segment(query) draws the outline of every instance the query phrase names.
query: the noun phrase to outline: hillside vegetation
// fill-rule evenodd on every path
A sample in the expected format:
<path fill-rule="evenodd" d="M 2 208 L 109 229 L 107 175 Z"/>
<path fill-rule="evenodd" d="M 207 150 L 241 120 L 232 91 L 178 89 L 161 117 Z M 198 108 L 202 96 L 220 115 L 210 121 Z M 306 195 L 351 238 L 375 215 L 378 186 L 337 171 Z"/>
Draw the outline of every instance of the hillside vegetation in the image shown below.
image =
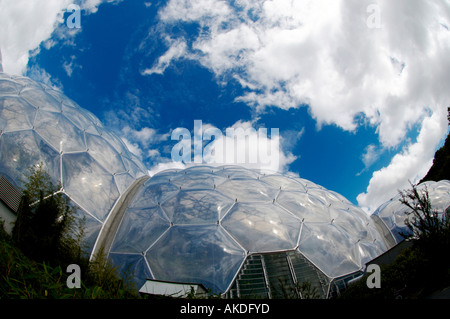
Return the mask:
<path fill-rule="evenodd" d="M 58 192 L 58 187 L 53 185 L 49 176 L 40 165 L 31 169 L 23 191 L 22 201 L 17 214 L 17 218 L 11 235 L 6 233 L 3 226 L 3 222 L 0 223 L 0 299 L 23 298 L 35 299 L 46 298 L 66 299 L 71 298 L 85 299 L 108 298 L 138 298 L 137 289 L 131 282 L 126 274 L 121 274 L 110 264 L 102 253 L 90 261 L 83 245 L 83 221 L 75 218 L 75 208 L 71 206 L 69 200 Z M 70 265 L 77 265 L 80 269 L 78 280 L 74 277 L 75 271 L 66 268 Z M 74 286 L 74 282 L 80 284 Z"/>

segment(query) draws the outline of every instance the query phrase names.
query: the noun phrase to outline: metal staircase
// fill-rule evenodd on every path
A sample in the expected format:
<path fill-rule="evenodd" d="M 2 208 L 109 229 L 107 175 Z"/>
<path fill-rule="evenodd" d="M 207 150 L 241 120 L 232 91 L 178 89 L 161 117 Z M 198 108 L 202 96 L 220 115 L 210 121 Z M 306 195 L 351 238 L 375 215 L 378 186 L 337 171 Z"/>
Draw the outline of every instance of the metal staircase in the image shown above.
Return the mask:
<path fill-rule="evenodd" d="M 234 282 L 226 295 L 229 298 L 250 298 L 254 299 L 263 298 L 326 298 L 329 285 L 329 279 L 323 274 L 298 251 L 281 252 L 249 255 L 243 265 Z"/>
<path fill-rule="evenodd" d="M 294 272 L 296 277 L 297 283 L 297 287 L 302 286 L 302 284 L 307 283 L 309 284 L 311 289 L 316 289 L 319 298 L 326 298 L 328 290 L 329 283 L 329 279 L 318 269 L 304 257 L 301 253 L 292 251 L 294 252 L 288 252 L 288 255 L 291 260 Z M 303 298 L 308 298 L 308 296 L 300 296 Z"/>
<path fill-rule="evenodd" d="M 229 292 L 231 298 L 240 298 L 244 299 L 249 298 L 255 299 L 262 298 L 269 298 L 270 294 L 266 283 L 264 267 L 263 266 L 262 256 L 258 254 L 248 256 L 235 281 L 232 287 Z"/>

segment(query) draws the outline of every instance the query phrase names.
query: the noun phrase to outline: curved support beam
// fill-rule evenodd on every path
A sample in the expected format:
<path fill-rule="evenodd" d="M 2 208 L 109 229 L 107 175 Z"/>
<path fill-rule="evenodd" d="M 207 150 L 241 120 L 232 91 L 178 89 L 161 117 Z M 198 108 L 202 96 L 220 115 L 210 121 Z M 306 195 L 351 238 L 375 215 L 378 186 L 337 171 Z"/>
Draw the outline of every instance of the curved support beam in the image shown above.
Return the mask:
<path fill-rule="evenodd" d="M 95 256 L 103 249 L 104 253 L 108 254 L 115 236 L 117 232 L 126 210 L 137 192 L 140 188 L 150 177 L 148 176 L 143 176 L 135 181 L 128 189 L 118 200 L 118 201 L 114 207 L 111 211 L 108 217 L 104 223 L 91 253 L 90 260 Z"/>

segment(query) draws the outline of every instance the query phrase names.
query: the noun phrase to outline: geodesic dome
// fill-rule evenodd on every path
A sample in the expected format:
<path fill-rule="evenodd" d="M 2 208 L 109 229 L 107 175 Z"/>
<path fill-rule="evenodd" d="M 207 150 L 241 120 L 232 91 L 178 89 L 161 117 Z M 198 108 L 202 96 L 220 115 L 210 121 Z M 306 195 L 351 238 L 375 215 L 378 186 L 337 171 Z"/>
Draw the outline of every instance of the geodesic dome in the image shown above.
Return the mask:
<path fill-rule="evenodd" d="M 87 244 L 93 245 L 102 226 L 120 197 L 137 178 L 147 173 L 142 163 L 133 155 L 116 135 L 104 127 L 93 114 L 79 106 L 59 91 L 25 77 L 8 75 L 0 72 L 0 174 L 19 188 L 29 168 L 42 162 L 44 168 L 50 175 L 55 183 L 61 182 L 61 191 L 69 197 L 73 204 L 77 205 L 79 214 L 86 217 Z"/>
<path fill-rule="evenodd" d="M 148 179 L 145 167 L 126 147 L 118 137 L 103 126 L 93 114 L 83 109 L 58 91 L 24 77 L 8 75 L 0 72 L 0 175 L 19 188 L 29 167 L 41 163 L 56 183 L 61 183 L 60 192 L 64 193 L 78 209 L 80 216 L 86 217 L 87 244 L 94 250 L 103 246 L 111 261 L 124 270 L 131 271 L 136 282 L 140 286 L 148 279 L 167 281 L 201 283 L 214 292 L 220 292 L 229 297 L 286 297 L 285 292 L 293 292 L 301 297 L 301 283 L 308 283 L 317 290 L 317 297 L 329 297 L 354 278 L 361 275 L 367 263 L 400 241 L 399 232 L 404 230 L 405 207 L 400 204 L 398 196 L 383 204 L 371 217 L 340 195 L 304 179 L 232 166 L 215 167 L 197 166 L 182 170 L 166 170 Z M 450 181 L 424 183 L 428 189 L 433 208 L 443 212 L 450 204 Z"/>
<path fill-rule="evenodd" d="M 372 214 L 372 218 L 378 225 L 380 230 L 385 236 L 390 243 L 390 246 L 394 246 L 405 239 L 401 234 L 408 234 L 409 230 L 405 223 L 407 216 L 407 212 L 412 210 L 400 202 L 401 196 L 402 195 L 398 194 L 396 196 L 379 206 L 376 211 Z M 428 181 L 420 184 L 416 187 L 420 194 L 426 190 L 428 193 L 432 209 L 441 214 L 450 208 L 450 181 L 446 180 L 442 180 L 437 182 L 433 181 Z"/>
<path fill-rule="evenodd" d="M 321 292 L 322 297 L 329 296 L 331 284 L 340 278 L 350 278 L 354 274 L 359 274 L 366 263 L 386 250 L 386 245 L 369 216 L 340 195 L 301 178 L 292 178 L 277 174 L 269 174 L 234 166 L 214 167 L 197 166 L 182 170 L 169 170 L 157 174 L 145 182 L 128 205 L 109 252 L 109 257 L 118 265 L 130 267 L 139 286 L 148 278 L 167 281 L 200 283 L 216 292 L 228 293 L 234 296 L 248 296 L 275 297 L 279 278 L 285 278 L 288 287 L 306 281 L 314 282 Z"/>

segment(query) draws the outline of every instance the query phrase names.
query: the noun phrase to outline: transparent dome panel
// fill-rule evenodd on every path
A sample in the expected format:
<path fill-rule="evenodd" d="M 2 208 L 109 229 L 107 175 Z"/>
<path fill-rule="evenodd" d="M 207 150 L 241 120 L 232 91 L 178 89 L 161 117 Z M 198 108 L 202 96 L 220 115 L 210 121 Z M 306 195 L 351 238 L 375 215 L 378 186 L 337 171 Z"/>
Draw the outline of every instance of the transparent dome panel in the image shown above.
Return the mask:
<path fill-rule="evenodd" d="M 360 239 L 371 239 L 368 229 L 369 223 L 369 216 L 362 211 L 356 208 L 340 209 L 329 207 L 329 212 L 332 219 L 333 224 L 342 229 L 353 237 Z"/>
<path fill-rule="evenodd" d="M 280 175 L 268 175 L 260 178 L 260 181 L 261 180 L 269 184 L 278 189 L 280 189 L 286 191 L 294 191 L 303 192 L 307 191 L 303 184 L 293 179 Z"/>
<path fill-rule="evenodd" d="M 139 164 L 139 162 L 136 158 L 132 153 L 122 153 L 121 156 L 123 162 L 124 162 L 126 169 L 126 171 L 137 178 L 142 176 L 146 174 L 146 170 L 144 166 Z"/>
<path fill-rule="evenodd" d="M 302 228 L 298 249 L 302 253 L 322 271 L 331 278 L 337 277 L 357 271 L 362 267 L 361 262 L 361 258 L 357 249 L 358 241 L 350 237 L 346 233 L 329 223 L 305 223 Z"/>
<path fill-rule="evenodd" d="M 36 133 L 30 130 L 22 131 L 8 133 L 3 133 L 0 138 L 1 143 L 0 156 L 0 172 L 7 176 L 19 186 L 21 186 L 21 181 L 24 180 L 29 168 L 42 162 L 44 168 L 50 175 L 55 183 L 59 182 L 60 176 L 59 153 L 51 147 Z"/>
<path fill-rule="evenodd" d="M 146 181 L 140 191 L 139 190 L 140 194 L 135 196 L 130 206 L 133 207 L 148 207 L 149 203 L 157 204 L 159 203 L 163 203 L 169 198 L 170 198 L 178 193 L 179 189 L 178 187 L 170 182 L 164 182 L 160 179 L 158 179 L 158 182 L 154 182 L 153 177 Z M 166 181 L 165 177 L 163 180 Z"/>
<path fill-rule="evenodd" d="M 121 157 L 117 151 L 107 142 L 101 137 L 94 135 L 90 134 L 86 134 L 86 140 L 87 144 L 88 152 L 100 165 L 112 174 L 117 173 L 126 172 L 126 169 Z"/>
<path fill-rule="evenodd" d="M 233 204 L 233 201 L 229 198 L 220 194 L 219 192 L 212 190 L 200 190 L 194 191 L 180 191 L 174 196 L 169 199 L 162 204 L 164 210 L 171 221 L 175 224 L 216 224 L 223 214 L 225 214 Z"/>
<path fill-rule="evenodd" d="M 279 190 L 278 190 L 263 182 L 259 180 L 228 180 L 216 187 L 216 189 L 225 195 L 239 202 L 250 202 L 273 201 L 277 194 Z"/>
<path fill-rule="evenodd" d="M 19 85 L 14 81 L 10 80 L 7 76 L 5 80 L 5 75 L 2 75 L 2 73 L 0 73 L 0 91 L 2 96 L 11 95 L 18 95 L 19 93 L 20 85 Z"/>
<path fill-rule="evenodd" d="M 376 257 L 380 255 L 387 250 L 386 246 L 383 244 L 381 239 L 379 240 L 370 242 L 366 241 L 361 241 L 357 243 L 357 247 L 360 258 L 360 263 L 364 268 L 364 265 L 372 260 Z"/>
<path fill-rule="evenodd" d="M 198 166 L 194 166 L 188 167 L 182 171 L 180 175 L 186 175 L 191 174 L 195 175 L 203 173 L 209 174 L 217 172 L 219 169 L 216 167 L 209 166 L 205 165 L 200 165 Z"/>
<path fill-rule="evenodd" d="M 111 248 L 111 252 L 122 253 L 144 253 L 163 233 L 169 229 L 170 223 L 161 208 L 157 206 L 153 207 L 145 208 L 129 208 L 125 213 L 118 230 Z"/>
<path fill-rule="evenodd" d="M 40 110 L 52 112 L 61 112 L 61 103 L 43 89 L 39 89 L 39 87 L 27 87 L 20 91 L 20 96 L 28 102 L 33 105 Z"/>
<path fill-rule="evenodd" d="M 327 222 L 331 220 L 329 212 L 327 207 L 324 202 L 312 195 L 304 192 L 280 191 L 276 201 L 279 205 L 283 207 L 299 218 L 304 221 L 313 222 Z"/>
<path fill-rule="evenodd" d="M 302 222 L 273 203 L 269 205 L 258 203 L 236 203 L 221 222 L 223 226 L 245 249 L 251 252 L 264 252 L 294 249 L 297 244 L 301 223 Z"/>
<path fill-rule="evenodd" d="M 86 150 L 85 140 L 83 131 L 82 131 L 75 126 L 60 113 L 46 112 L 38 111 L 34 125 L 37 132 L 55 149 L 60 152 L 77 152 Z"/>
<path fill-rule="evenodd" d="M 341 201 L 343 199 L 330 191 L 324 189 L 316 188 L 311 188 L 313 189 L 308 189 L 308 194 L 309 194 L 317 198 L 321 201 L 327 206 L 336 205 L 334 206 L 340 205 L 338 206 L 342 205 Z"/>
<path fill-rule="evenodd" d="M 147 252 L 146 256 L 152 272 L 156 279 L 163 280 L 185 282 L 201 283 L 215 292 L 224 292 L 231 283 L 245 258 L 245 252 L 226 233 L 220 226 L 214 225 L 193 225 L 191 226 L 174 226 Z"/>
<path fill-rule="evenodd" d="M 0 128 L 3 132 L 8 131 L 31 129 L 33 126 L 34 119 L 37 111 L 34 107 L 25 101 L 19 98 L 11 97 L 4 97 L 0 99 Z"/>
<path fill-rule="evenodd" d="M 20 95 L 23 90 L 28 89 L 41 90 L 45 90 L 45 85 L 44 85 L 24 76 L 19 76 L 13 75 L 12 74 L 11 79 L 18 84 L 19 88 L 19 93 Z"/>
<path fill-rule="evenodd" d="M 96 125 L 96 128 L 102 138 L 103 139 L 108 143 L 119 153 L 123 155 L 128 155 L 126 154 L 131 153 L 129 151 L 121 139 L 114 134 L 113 134 L 102 126 L 100 122 L 99 124 Z M 94 115 L 90 114 L 92 117 L 96 117 Z"/>
<path fill-rule="evenodd" d="M 320 189 L 324 189 L 323 187 L 311 181 L 298 177 L 293 177 L 293 179 L 297 181 L 303 185 L 307 190 L 316 189 L 314 188 Z"/>
<path fill-rule="evenodd" d="M 76 107 L 68 106 L 64 104 L 62 104 L 62 111 L 65 117 L 81 130 L 84 131 L 93 126 L 94 126 L 93 122 L 87 117 L 84 115 L 85 113 L 80 107 Z"/>
<path fill-rule="evenodd" d="M 399 234 L 408 230 L 405 224 L 406 212 L 410 210 L 399 201 L 400 196 L 397 196 L 388 203 L 384 208 L 384 209 L 377 212 L 378 215 L 388 228 L 393 234 L 397 242 L 401 242 L 404 238 Z"/>
<path fill-rule="evenodd" d="M 96 163 L 94 159 L 86 153 L 77 153 L 73 154 L 64 154 L 62 158 L 63 176 L 63 187 L 69 193 L 71 198 L 73 199 L 89 212 L 101 221 L 103 221 L 119 196 L 119 193 L 114 181 L 113 176 Z"/>
<path fill-rule="evenodd" d="M 211 173 L 211 172 L 207 173 L 199 171 L 191 171 L 186 174 L 180 174 L 172 180 L 173 184 L 184 189 L 213 189 L 228 179 L 225 178 Z"/>
<path fill-rule="evenodd" d="M 128 188 L 135 180 L 130 174 L 126 173 L 120 173 L 118 174 L 114 174 L 114 179 L 117 187 L 120 193 L 121 194 L 125 193 Z"/>
<path fill-rule="evenodd" d="M 110 253 L 108 257 L 117 268 L 120 275 L 124 278 L 132 278 L 136 285 L 136 289 L 140 289 L 147 279 L 153 279 L 145 259 L 143 255 L 139 254 L 126 254 Z"/>
<path fill-rule="evenodd" d="M 425 184 L 427 188 L 432 208 L 434 210 L 438 211 L 439 214 L 441 214 L 449 207 L 450 203 L 450 182 L 445 180 L 437 182 L 429 182 L 423 183 L 418 186 Z"/>
<path fill-rule="evenodd" d="M 217 175 L 233 180 L 238 179 L 247 179 L 252 180 L 257 179 L 260 175 L 258 172 L 241 167 L 237 166 L 221 166 L 221 167 L 214 169 L 214 173 Z"/>
<path fill-rule="evenodd" d="M 98 235 L 101 229 L 102 225 L 98 220 L 94 218 L 80 207 L 65 194 L 64 194 L 69 200 L 69 205 L 73 210 L 76 223 L 82 226 L 83 235 L 82 238 L 82 243 L 83 249 L 90 253 L 94 246 Z M 79 232 L 79 228 L 74 231 Z"/>
<path fill-rule="evenodd" d="M 401 195 L 399 194 L 393 198 L 379 206 L 377 210 L 373 214 L 374 216 L 378 216 L 385 225 L 390 231 L 394 237 L 396 242 L 401 242 L 405 237 L 401 234 L 407 234 L 410 232 L 405 222 L 408 213 L 412 210 L 401 202 Z M 444 180 L 437 182 L 430 181 L 419 184 L 416 188 L 418 191 L 419 195 L 423 196 L 426 189 L 428 194 L 432 209 L 437 211 L 440 215 L 450 206 L 450 192 L 449 194 L 450 186 L 449 181 Z M 413 202 L 409 200 L 411 204 Z"/>

